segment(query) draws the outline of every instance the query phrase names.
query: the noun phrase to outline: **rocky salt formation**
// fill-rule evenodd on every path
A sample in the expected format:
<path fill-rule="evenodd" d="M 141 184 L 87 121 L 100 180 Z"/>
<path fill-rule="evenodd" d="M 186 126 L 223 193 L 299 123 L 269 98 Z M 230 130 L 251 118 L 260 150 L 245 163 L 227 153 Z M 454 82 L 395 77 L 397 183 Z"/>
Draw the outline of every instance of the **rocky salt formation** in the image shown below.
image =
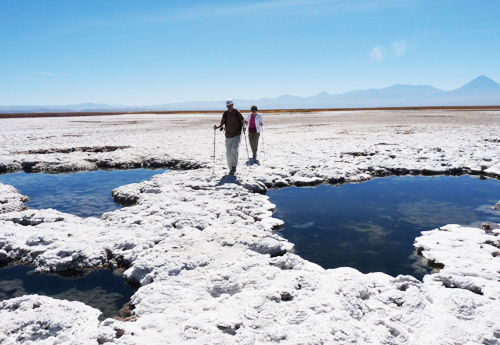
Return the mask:
<path fill-rule="evenodd" d="M 26 209 L 24 203 L 29 202 L 29 197 L 19 194 L 17 190 L 14 187 L 0 183 L 0 214 L 16 211 L 20 211 Z"/>
<path fill-rule="evenodd" d="M 218 246 L 242 246 L 258 252 L 275 255 L 291 250 L 294 246 L 271 231 L 273 227 L 280 225 L 281 221 L 271 218 L 274 205 L 268 202 L 266 196 L 252 193 L 242 187 L 237 188 L 233 185 L 216 186 L 216 180 L 205 182 L 208 190 L 191 188 L 194 182 L 200 184 L 201 177 L 204 173 L 200 171 L 192 172 L 171 172 L 167 175 L 157 176 L 150 181 L 121 188 L 131 195 L 140 194 L 138 206 L 104 214 L 100 219 L 90 217 L 84 219 L 52 210 L 28 210 L 21 212 L 11 212 L 0 216 L 0 223 L 3 230 L 1 236 L 3 246 L 0 250 L 8 259 L 34 264 L 39 270 L 54 271 L 102 266 L 107 264 L 127 266 L 154 248 L 164 241 L 179 244 L 176 249 L 192 251 L 192 256 L 197 256 L 196 240 L 190 247 L 182 243 L 195 234 L 203 242 L 212 242 Z M 134 273 L 130 278 L 139 281 L 143 280 L 142 273 Z M 254 229 L 250 232 L 234 230 L 248 227 Z M 181 266 L 197 265 L 189 262 L 181 262 Z M 138 267 L 135 272 L 146 272 Z M 228 220 L 232 228 L 225 227 Z"/>
<path fill-rule="evenodd" d="M 96 344 L 98 336 L 97 332 L 99 311 L 80 302 L 69 302 L 36 295 L 30 295 L 0 302 L 0 343 L 8 345 L 15 344 L 31 344 L 35 343 L 56 344 L 73 344 L 77 345 L 90 344 Z"/>
<path fill-rule="evenodd" d="M 423 232 L 421 237 L 417 238 L 414 245 L 426 259 L 430 260 L 432 264 L 441 266 L 437 273 L 424 277 L 428 282 L 452 288 L 466 289 L 476 294 L 495 300 L 500 300 L 500 259 L 500 229 L 495 229 L 488 233 L 481 229 L 464 227 L 457 225 L 448 225 L 439 229 Z"/>
<path fill-rule="evenodd" d="M 129 149 L 126 147 L 73 147 L 65 149 L 55 149 L 33 150 L 16 153 L 18 157 L 0 165 L 0 172 L 12 172 L 22 170 L 31 173 L 38 173 L 42 172 L 53 173 L 67 173 L 79 171 L 85 171 L 101 169 L 122 169 L 155 168 L 193 169 L 202 167 L 197 161 L 186 161 L 173 158 L 166 154 L 156 154 L 145 151 L 140 152 L 134 151 L 129 153 L 120 151 Z"/>
<path fill-rule="evenodd" d="M 124 267 L 126 278 L 140 283 L 141 287 L 132 298 L 133 316 L 126 321 L 108 319 L 98 324 L 96 310 L 76 302 L 63 302 L 37 296 L 25 296 L 0 303 L 0 317 L 7 322 L 0 324 L 0 341 L 10 345 L 27 338 L 34 343 L 87 344 L 272 344 L 496 344 L 500 342 L 499 302 L 500 277 L 497 232 L 448 225 L 425 233 L 414 243 L 426 259 L 441 269 L 419 281 L 409 276 L 392 277 L 381 273 L 362 274 L 351 268 L 324 269 L 293 254 L 293 245 L 271 231 L 283 222 L 271 217 L 274 207 L 263 194 L 269 187 L 326 183 L 361 182 L 374 177 L 397 173 L 468 173 L 497 176 L 499 171 L 498 143 L 491 138 L 487 129 L 500 122 L 500 116 L 494 112 L 408 112 L 394 113 L 381 111 L 265 116 L 265 159 L 250 168 L 244 165 L 244 146 L 240 147 L 240 164 L 237 177 L 224 177 L 223 137 L 217 137 L 216 165 L 212 168 L 213 143 L 206 132 L 221 116 L 132 116 L 59 119 L 29 119 L 38 130 L 32 130 L 25 120 L 7 120 L 4 135 L 11 135 L 11 144 L 1 147 L 0 164 L 10 170 L 30 160 L 51 170 L 59 159 L 83 167 L 94 159 L 108 159 L 98 155 L 114 155 L 111 161 L 142 162 L 152 155 L 175 157 L 181 162 L 196 162 L 201 169 L 186 171 L 170 171 L 144 182 L 121 187 L 113 191 L 114 199 L 132 206 L 94 218 L 83 219 L 51 210 L 28 210 L 0 215 L 0 253 L 6 260 L 27 262 L 42 270 L 51 271 L 95 267 Z M 108 146 L 131 146 L 110 152 L 13 153 L 23 151 L 75 147 L 103 147 Z M 39 307 L 46 311 L 50 325 L 40 324 Z"/>

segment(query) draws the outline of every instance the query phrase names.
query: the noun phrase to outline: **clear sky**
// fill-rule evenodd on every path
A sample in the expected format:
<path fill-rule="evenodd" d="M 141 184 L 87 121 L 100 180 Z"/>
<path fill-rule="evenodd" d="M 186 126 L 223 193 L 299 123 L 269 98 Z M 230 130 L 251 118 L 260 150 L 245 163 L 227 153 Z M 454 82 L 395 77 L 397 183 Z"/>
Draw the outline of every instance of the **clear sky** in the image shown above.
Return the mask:
<path fill-rule="evenodd" d="M 455 89 L 483 74 L 500 83 L 500 0 L 326 0 L 198 1 L 60 0 L 0 0 L 0 105 L 61 105 L 91 102 L 98 103 L 132 105 L 149 105 L 187 101 L 274 98 L 285 94 L 306 97 L 325 91 L 332 95 L 358 89 L 381 88 L 396 84 L 429 85 L 445 90 Z"/>

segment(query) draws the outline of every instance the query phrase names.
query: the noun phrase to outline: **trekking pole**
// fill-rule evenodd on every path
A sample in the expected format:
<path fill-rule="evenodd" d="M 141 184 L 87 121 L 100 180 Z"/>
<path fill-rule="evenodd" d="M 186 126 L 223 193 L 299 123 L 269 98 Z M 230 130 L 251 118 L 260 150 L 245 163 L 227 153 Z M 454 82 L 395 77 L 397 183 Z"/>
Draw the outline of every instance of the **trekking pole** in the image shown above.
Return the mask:
<path fill-rule="evenodd" d="M 248 163 L 251 170 L 251 166 L 249 158 L 249 154 L 247 141 L 245 133 L 244 134 L 246 146 L 247 155 L 248 161 Z"/>
<path fill-rule="evenodd" d="M 216 148 L 216 131 L 214 128 L 214 156 L 213 171 L 213 176 L 215 172 L 216 154 L 215 150 Z"/>
<path fill-rule="evenodd" d="M 265 160 L 265 151 L 264 138 L 263 131 L 261 127 L 262 139 L 262 148 L 263 146 L 262 152 L 263 150 L 264 162 Z"/>

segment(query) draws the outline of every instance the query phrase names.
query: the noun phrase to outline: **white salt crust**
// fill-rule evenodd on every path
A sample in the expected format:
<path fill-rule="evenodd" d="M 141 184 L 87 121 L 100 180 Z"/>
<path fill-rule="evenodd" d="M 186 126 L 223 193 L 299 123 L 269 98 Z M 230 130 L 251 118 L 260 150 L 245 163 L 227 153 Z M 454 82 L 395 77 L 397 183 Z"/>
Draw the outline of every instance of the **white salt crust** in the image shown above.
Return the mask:
<path fill-rule="evenodd" d="M 490 128 L 499 128 L 499 112 L 461 111 L 363 111 L 349 112 L 265 115 L 261 140 L 260 165 L 246 166 L 245 140 L 240 145 L 240 162 L 236 177 L 225 177 L 223 134 L 216 132 L 216 164 L 213 168 L 213 125 L 220 120 L 220 115 L 134 115 L 40 119 L 2 119 L 0 170 L 54 172 L 95 169 L 99 167 L 181 166 L 198 170 L 170 171 L 143 182 L 120 187 L 114 191 L 116 198 L 137 204 L 104 215 L 100 218 L 81 218 L 49 209 L 22 211 L 24 198 L 9 186 L 0 185 L 0 260 L 26 262 L 43 271 L 127 265 L 125 276 L 142 284 L 132 299 L 134 316 L 127 321 L 109 319 L 98 323 L 99 311 L 79 302 L 62 301 L 36 295 L 20 297 L 0 302 L 0 344 L 265 344 L 500 344 L 500 246 L 498 232 L 444 224 L 441 228 L 424 232 L 414 243 L 426 260 L 445 267 L 425 277 L 423 283 L 409 276 L 391 277 L 382 273 L 362 274 L 353 268 L 324 269 L 291 253 L 293 245 L 271 231 L 283 222 L 271 217 L 274 206 L 263 193 L 271 186 L 308 185 L 326 182 L 359 182 L 396 172 L 431 173 L 467 172 L 496 177 L 500 172 L 499 139 Z"/>

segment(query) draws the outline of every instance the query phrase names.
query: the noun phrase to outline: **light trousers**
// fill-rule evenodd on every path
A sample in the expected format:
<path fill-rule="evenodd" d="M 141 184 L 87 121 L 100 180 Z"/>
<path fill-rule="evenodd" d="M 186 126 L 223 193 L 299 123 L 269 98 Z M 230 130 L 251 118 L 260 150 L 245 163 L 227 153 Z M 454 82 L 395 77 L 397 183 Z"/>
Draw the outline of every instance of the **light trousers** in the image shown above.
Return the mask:
<path fill-rule="evenodd" d="M 238 150 L 240 142 L 241 136 L 239 135 L 232 138 L 226 138 L 226 153 L 227 163 L 229 168 L 236 168 L 238 161 Z"/>

